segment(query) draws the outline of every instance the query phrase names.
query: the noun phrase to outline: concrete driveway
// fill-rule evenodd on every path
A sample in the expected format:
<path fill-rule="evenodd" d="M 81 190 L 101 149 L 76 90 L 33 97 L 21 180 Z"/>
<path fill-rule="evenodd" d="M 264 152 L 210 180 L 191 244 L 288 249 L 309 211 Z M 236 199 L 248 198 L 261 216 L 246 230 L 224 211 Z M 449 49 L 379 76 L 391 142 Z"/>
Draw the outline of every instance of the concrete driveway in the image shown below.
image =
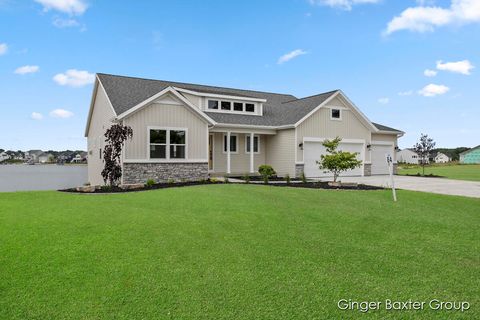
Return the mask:
<path fill-rule="evenodd" d="M 394 179 L 396 188 L 401 189 L 426 192 L 449 195 L 454 195 L 480 198 L 480 182 L 456 180 L 441 178 L 429 178 L 405 176 L 394 176 Z M 354 177 L 340 177 L 340 180 L 344 182 L 354 182 L 383 187 L 390 187 L 390 179 L 388 175 L 374 175 L 376 176 Z"/>

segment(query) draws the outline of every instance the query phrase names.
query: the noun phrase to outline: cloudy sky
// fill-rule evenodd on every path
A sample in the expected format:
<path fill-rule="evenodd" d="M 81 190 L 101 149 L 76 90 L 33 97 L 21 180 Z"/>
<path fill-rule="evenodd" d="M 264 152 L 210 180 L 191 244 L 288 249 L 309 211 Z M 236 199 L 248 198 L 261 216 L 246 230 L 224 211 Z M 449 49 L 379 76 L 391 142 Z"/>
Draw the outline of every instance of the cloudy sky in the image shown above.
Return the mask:
<path fill-rule="evenodd" d="M 83 136 L 95 72 L 100 72 L 293 94 L 300 97 L 340 88 L 374 121 L 407 131 L 399 143 L 400 147 L 410 147 L 423 131 L 433 137 L 441 147 L 472 146 L 480 144 L 480 0 L 427 0 L 421 1 L 365 0 L 199 1 L 120 1 L 70 0 L 0 0 L 0 148 L 17 149 L 85 149 L 86 142 Z"/>

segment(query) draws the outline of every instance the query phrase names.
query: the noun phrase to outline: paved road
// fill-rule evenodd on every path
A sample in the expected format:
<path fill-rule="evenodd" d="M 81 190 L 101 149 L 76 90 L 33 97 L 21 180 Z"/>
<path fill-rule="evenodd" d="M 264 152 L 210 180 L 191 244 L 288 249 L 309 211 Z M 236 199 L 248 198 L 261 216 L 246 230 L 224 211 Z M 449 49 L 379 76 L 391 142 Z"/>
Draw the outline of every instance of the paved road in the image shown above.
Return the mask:
<path fill-rule="evenodd" d="M 480 182 L 456 180 L 441 178 L 427 178 L 403 176 L 394 176 L 396 188 L 408 190 L 427 192 L 450 195 L 455 195 L 480 198 Z M 389 176 L 385 175 L 376 175 L 378 176 L 360 177 L 341 177 L 340 180 L 344 182 L 356 182 L 371 185 L 386 187 L 390 186 Z"/>

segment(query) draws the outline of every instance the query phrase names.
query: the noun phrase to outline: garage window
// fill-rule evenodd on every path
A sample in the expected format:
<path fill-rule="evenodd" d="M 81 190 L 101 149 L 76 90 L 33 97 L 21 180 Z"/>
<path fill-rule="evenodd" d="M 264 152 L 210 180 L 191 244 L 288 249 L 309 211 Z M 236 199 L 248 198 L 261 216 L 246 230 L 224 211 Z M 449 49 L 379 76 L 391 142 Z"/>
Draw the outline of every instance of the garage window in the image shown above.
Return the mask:
<path fill-rule="evenodd" d="M 337 120 L 341 120 L 341 110 L 339 109 L 331 109 L 331 119 Z"/>

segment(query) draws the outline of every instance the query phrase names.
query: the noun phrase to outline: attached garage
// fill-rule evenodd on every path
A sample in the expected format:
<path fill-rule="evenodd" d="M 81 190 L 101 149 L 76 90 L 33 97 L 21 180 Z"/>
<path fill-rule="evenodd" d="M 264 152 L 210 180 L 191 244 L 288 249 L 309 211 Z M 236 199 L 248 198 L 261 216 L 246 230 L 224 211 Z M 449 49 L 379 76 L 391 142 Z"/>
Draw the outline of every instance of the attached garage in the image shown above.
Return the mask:
<path fill-rule="evenodd" d="M 388 165 L 386 161 L 386 155 L 388 154 L 394 157 L 394 146 L 389 142 L 376 142 L 372 141 L 371 148 L 371 175 L 382 175 L 389 174 L 389 169 Z"/>
<path fill-rule="evenodd" d="M 309 138 L 305 138 L 303 146 L 304 158 L 304 172 L 306 177 L 311 178 L 328 177 L 333 175 L 329 172 L 324 172 L 324 170 L 320 170 L 316 162 L 316 161 L 320 160 L 321 155 L 326 153 L 325 147 L 321 144 L 324 139 Z M 338 150 L 358 153 L 357 159 L 364 161 L 364 141 L 359 140 L 357 141 L 344 139 L 340 144 Z M 363 165 L 361 167 L 342 173 L 341 176 L 363 176 L 364 170 Z"/>

